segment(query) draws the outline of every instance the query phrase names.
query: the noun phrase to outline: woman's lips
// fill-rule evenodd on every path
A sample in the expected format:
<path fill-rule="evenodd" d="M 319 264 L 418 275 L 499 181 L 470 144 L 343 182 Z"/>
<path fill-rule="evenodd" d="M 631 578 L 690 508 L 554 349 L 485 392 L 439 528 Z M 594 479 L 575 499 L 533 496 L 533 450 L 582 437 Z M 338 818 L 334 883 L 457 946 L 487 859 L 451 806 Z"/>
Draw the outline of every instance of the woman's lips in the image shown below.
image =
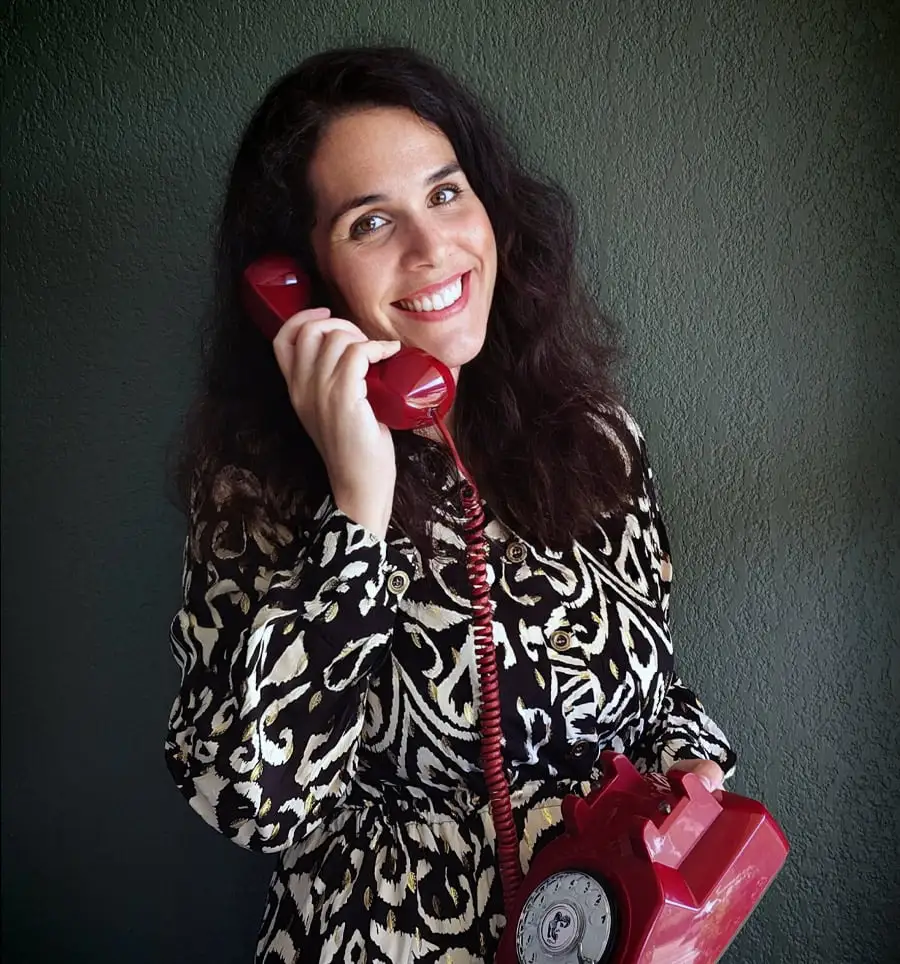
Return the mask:
<path fill-rule="evenodd" d="M 444 308 L 430 311 L 417 311 L 404 309 L 395 303 L 391 306 L 401 312 L 404 316 L 425 322 L 437 322 L 445 320 L 462 311 L 467 305 L 470 294 L 470 281 L 471 271 L 467 271 L 461 278 L 462 291 L 460 297 L 452 304 Z"/>

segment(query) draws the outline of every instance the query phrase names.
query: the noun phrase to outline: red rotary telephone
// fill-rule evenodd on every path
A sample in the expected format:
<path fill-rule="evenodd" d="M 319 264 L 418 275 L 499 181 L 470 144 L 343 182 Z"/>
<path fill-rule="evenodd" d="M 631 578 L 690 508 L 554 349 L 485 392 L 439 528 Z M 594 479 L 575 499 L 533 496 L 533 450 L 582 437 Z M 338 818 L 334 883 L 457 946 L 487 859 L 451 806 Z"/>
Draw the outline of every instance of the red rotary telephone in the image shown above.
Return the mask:
<path fill-rule="evenodd" d="M 568 796 L 562 803 L 565 834 L 537 853 L 522 886 L 518 889 L 497 958 L 498 964 L 711 964 L 719 959 L 785 862 L 789 847 L 784 834 L 762 804 L 727 791 L 709 792 L 699 777 L 686 771 L 641 776 L 625 756 L 608 751 L 602 754 L 603 776 L 600 785 L 587 797 Z"/>
<path fill-rule="evenodd" d="M 408 348 L 370 368 L 367 378 L 368 399 L 379 422 L 399 430 L 437 424 L 469 485 L 462 497 L 467 516 L 467 566 L 473 593 L 476 647 L 481 693 L 482 762 L 490 794 L 507 920 L 496 964 L 715 964 L 786 861 L 789 845 L 783 833 L 763 804 L 727 791 L 709 792 L 695 774 L 679 771 L 641 776 L 624 755 L 604 751 L 602 783 L 587 797 L 569 796 L 562 803 L 565 833 L 537 853 L 524 882 L 502 758 L 499 692 L 493 647 L 491 609 L 486 573 L 482 507 L 476 490 L 458 456 L 442 420 L 452 403 L 455 385 L 447 366 L 418 350 Z M 273 339 L 284 321 L 308 305 L 310 284 L 294 260 L 275 254 L 249 265 L 242 278 L 243 307 L 266 336 Z"/>

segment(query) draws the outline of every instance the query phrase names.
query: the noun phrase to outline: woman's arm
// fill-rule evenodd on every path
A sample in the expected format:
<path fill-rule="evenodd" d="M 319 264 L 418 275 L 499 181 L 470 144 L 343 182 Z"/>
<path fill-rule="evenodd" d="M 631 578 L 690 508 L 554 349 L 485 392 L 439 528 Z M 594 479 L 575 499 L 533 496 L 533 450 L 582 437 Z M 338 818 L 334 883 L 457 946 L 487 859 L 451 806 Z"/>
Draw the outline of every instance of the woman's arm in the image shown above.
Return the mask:
<path fill-rule="evenodd" d="M 348 518 L 329 500 L 303 535 L 288 538 L 278 561 L 291 560 L 288 568 L 240 562 L 244 555 L 218 548 L 224 542 L 216 537 L 206 559 L 198 558 L 189 538 L 185 558 L 183 606 L 171 624 L 173 651 L 182 669 L 182 683 L 171 713 L 165 757 L 177 786 L 205 821 L 243 847 L 268 852 L 284 849 L 312 830 L 344 796 L 355 772 L 369 674 L 387 657 L 399 600 L 409 583 L 411 564 L 404 555 Z M 259 534 L 244 520 L 237 543 L 248 546 Z"/>
<path fill-rule="evenodd" d="M 710 760 L 719 765 L 726 779 L 733 774 L 737 758 L 720 727 L 708 716 L 696 695 L 677 677 L 667 686 L 661 709 L 649 722 L 640 739 L 628 754 L 640 770 L 666 772 L 676 763 L 680 766 L 686 761 Z"/>
<path fill-rule="evenodd" d="M 706 712 L 696 694 L 676 675 L 667 679 L 656 709 L 630 753 L 632 759 L 640 769 L 665 772 L 677 763 L 681 767 L 691 769 L 684 761 L 710 760 L 718 765 L 726 777 L 731 776 L 735 768 L 736 756 L 722 730 Z M 648 534 L 654 569 L 657 574 L 661 604 L 667 631 L 672 575 L 671 554 L 667 531 L 662 516 L 645 440 L 639 428 L 632 423 L 642 454 L 644 485 L 643 498 L 647 504 L 650 520 Z"/>

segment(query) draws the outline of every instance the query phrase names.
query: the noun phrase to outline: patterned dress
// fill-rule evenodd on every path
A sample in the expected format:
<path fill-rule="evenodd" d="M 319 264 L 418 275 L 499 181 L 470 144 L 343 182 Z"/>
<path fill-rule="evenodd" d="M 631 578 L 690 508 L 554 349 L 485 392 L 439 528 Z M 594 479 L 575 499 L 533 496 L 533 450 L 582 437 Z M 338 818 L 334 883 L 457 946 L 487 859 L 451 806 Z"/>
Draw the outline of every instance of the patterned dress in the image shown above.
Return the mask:
<path fill-rule="evenodd" d="M 328 500 L 301 531 L 292 531 L 261 514 L 215 528 L 206 557 L 200 559 L 200 525 L 194 523 L 185 554 L 184 605 L 172 623 L 173 648 L 183 675 L 171 715 L 165 755 L 175 782 L 202 819 L 243 847 L 281 855 L 271 882 L 256 955 L 257 964 L 335 962 L 489 962 L 505 925 L 487 793 L 479 760 L 479 702 L 460 510 L 449 496 L 433 526 L 434 554 L 427 564 L 406 538 L 390 530 L 384 542 L 354 523 Z M 503 715 L 504 757 L 526 871 L 533 852 L 560 832 L 560 800 L 568 793 L 586 794 L 599 776 L 599 754 L 607 747 L 627 754 L 643 770 L 664 770 L 677 758 L 713 758 L 731 775 L 736 759 L 725 737 L 675 671 L 667 617 L 671 571 L 668 545 L 640 430 L 625 416 L 643 454 L 642 483 L 628 512 L 599 518 L 591 537 L 558 552 L 530 544 L 496 518 L 486 505 L 489 571 Z"/>

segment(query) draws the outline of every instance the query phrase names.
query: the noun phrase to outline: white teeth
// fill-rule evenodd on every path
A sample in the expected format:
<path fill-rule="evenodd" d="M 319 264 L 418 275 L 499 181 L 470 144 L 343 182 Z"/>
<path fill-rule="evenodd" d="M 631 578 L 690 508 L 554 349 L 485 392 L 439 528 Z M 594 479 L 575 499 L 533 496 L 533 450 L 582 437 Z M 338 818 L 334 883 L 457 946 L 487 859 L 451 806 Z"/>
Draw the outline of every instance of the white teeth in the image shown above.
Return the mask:
<path fill-rule="evenodd" d="M 418 299 L 397 302 L 405 310 L 420 312 L 429 312 L 435 310 L 441 310 L 453 304 L 462 296 L 462 276 L 435 294 Z"/>

